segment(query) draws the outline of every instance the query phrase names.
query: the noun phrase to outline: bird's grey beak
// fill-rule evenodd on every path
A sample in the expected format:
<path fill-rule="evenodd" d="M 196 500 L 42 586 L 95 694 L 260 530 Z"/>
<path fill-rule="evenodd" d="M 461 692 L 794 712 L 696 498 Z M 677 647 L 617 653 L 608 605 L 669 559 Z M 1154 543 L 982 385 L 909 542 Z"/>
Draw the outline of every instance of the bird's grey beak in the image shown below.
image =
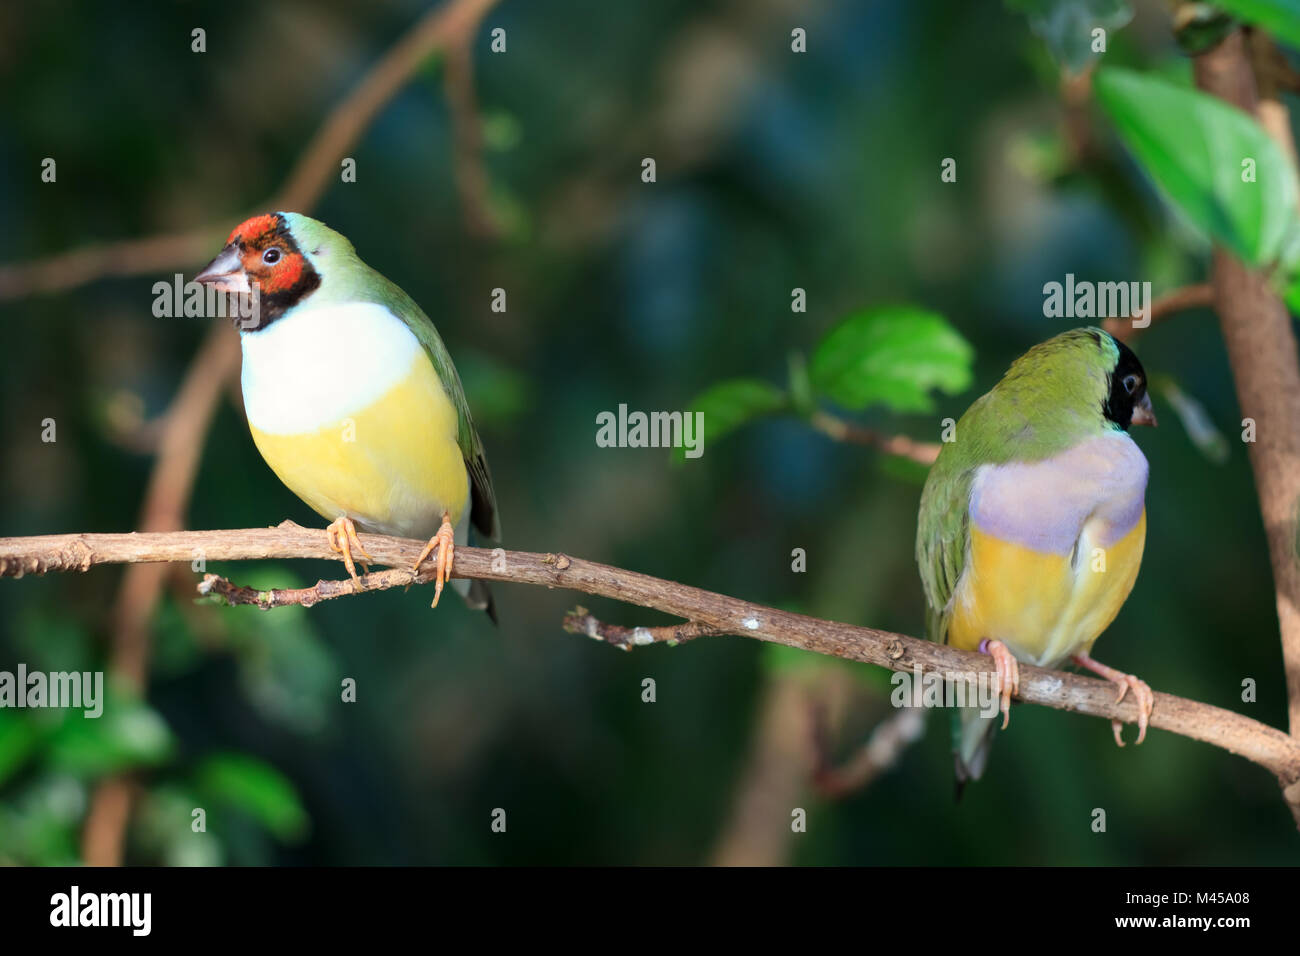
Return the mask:
<path fill-rule="evenodd" d="M 1142 399 L 1135 405 L 1131 421 L 1131 425 L 1140 425 L 1157 426 L 1157 419 L 1153 411 L 1149 394 L 1144 393 Z"/>
<path fill-rule="evenodd" d="M 200 284 L 211 286 L 219 291 L 229 293 L 249 293 L 251 290 L 248 278 L 241 261 L 238 246 L 231 243 L 193 279 Z"/>

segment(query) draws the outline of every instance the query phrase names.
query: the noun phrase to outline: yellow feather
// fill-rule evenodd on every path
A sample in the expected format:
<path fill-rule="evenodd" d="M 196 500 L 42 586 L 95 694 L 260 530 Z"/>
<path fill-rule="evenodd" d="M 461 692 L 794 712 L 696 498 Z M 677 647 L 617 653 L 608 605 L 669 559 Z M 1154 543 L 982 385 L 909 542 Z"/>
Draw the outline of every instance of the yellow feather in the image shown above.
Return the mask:
<path fill-rule="evenodd" d="M 972 526 L 969 564 L 956 592 L 948 636 L 950 645 L 973 651 L 984 638 L 1002 640 L 1017 658 L 1043 666 L 1056 666 L 1075 654 L 1089 652 L 1094 641 L 1111 624 L 1135 583 L 1144 548 L 1146 521 L 1144 513 L 1131 531 L 1108 549 L 1095 548 L 1096 530 L 1085 525 L 1076 558 L 1037 551 L 1016 543 L 1005 542 Z"/>
<path fill-rule="evenodd" d="M 319 514 L 330 520 L 345 515 L 354 519 L 363 530 L 413 537 L 429 537 L 436 531 L 444 511 L 450 512 L 452 524 L 458 526 L 469 500 L 469 479 L 457 438 L 457 415 L 426 353 L 418 351 L 407 375 L 373 403 L 352 415 L 309 432 L 297 434 L 270 434 L 250 425 L 254 441 L 269 466 L 288 487 Z"/>

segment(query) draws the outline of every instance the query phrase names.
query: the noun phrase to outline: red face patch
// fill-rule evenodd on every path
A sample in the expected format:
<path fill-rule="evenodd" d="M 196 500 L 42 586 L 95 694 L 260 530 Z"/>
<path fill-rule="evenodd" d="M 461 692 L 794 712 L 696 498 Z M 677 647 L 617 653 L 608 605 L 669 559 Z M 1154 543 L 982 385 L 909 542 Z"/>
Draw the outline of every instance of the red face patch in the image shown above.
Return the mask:
<path fill-rule="evenodd" d="M 261 291 L 262 328 L 319 287 L 321 278 L 296 243 L 285 217 L 279 214 L 265 214 L 250 218 L 234 229 L 227 240 L 227 247 L 233 247 L 239 257 L 242 268 L 250 283 Z"/>
<path fill-rule="evenodd" d="M 305 263 L 301 253 L 282 251 L 279 260 L 273 265 L 268 267 L 262 260 L 264 252 L 251 252 L 247 254 L 246 269 L 249 273 L 257 275 L 264 293 L 274 293 L 291 289 L 302 279 Z M 250 268 L 247 258 L 251 258 L 256 268 Z"/>
<path fill-rule="evenodd" d="M 239 241 L 246 245 L 256 245 L 264 242 L 282 228 L 282 219 L 276 214 L 264 214 L 250 218 L 235 228 L 227 239 L 227 245 Z"/>

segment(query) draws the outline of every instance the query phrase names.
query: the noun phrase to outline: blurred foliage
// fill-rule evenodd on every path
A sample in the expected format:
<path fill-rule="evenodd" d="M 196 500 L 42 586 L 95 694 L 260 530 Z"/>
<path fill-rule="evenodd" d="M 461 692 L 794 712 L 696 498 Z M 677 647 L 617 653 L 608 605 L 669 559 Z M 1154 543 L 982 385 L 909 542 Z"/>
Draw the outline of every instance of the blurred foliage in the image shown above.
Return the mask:
<path fill-rule="evenodd" d="M 1294 0 L 1216 0 L 1215 6 L 1234 15 L 1242 21 L 1262 28 L 1286 43 L 1300 47 L 1300 5 Z"/>
<path fill-rule="evenodd" d="M 1132 6 L 1124 0 L 1006 0 L 1009 7 L 1026 15 L 1030 27 L 1047 45 L 1057 62 L 1066 69 L 1077 72 L 1081 70 L 1097 57 L 1094 47 L 1093 31 L 1098 29 L 1108 32 L 1121 28 L 1130 22 L 1133 16 Z"/>
<path fill-rule="evenodd" d="M 616 11 L 593 0 L 504 1 L 486 21 L 509 32 L 509 53 L 492 55 L 484 30 L 474 49 L 490 206 L 501 240 L 467 238 L 452 167 L 451 123 L 437 57 L 392 101 L 353 151 L 358 182 L 333 185 L 315 211 L 433 315 L 457 362 L 489 452 L 509 548 L 563 551 L 805 613 L 919 634 L 924 606 L 912 558 L 921 466 L 830 441 L 801 422 L 826 401 L 876 426 L 932 439 L 1030 345 L 1062 330 L 1042 309 L 1042 286 L 1072 271 L 1079 280 L 1151 279 L 1158 292 L 1204 276 L 1210 237 L 1293 275 L 1293 185 L 1254 125 L 1195 94 L 1162 2 L 898 0 L 629 0 Z M 572 596 L 539 588 L 499 587 L 500 629 L 451 600 L 430 613 L 427 594 L 393 591 L 272 613 L 194 603 L 196 572 L 182 567 L 152 622 L 152 674 L 145 701 L 110 685 L 105 715 L 0 709 L 0 862 L 76 863 L 90 794 L 105 773 L 129 768 L 138 794 L 127 859 L 157 864 L 684 863 L 705 861 L 731 815 L 773 676 L 793 669 L 847 669 L 884 700 L 887 673 L 730 638 L 618 654 L 559 628 Z M 276 189 L 325 114 L 426 8 L 416 0 L 148 5 L 62 1 L 0 6 L 0 262 L 237 218 Z M 796 863 L 1293 863 L 1295 830 L 1268 775 L 1236 757 L 1165 733 L 1118 752 L 1104 722 L 1020 706 L 983 779 L 954 806 L 945 717 L 867 790 L 832 804 L 808 794 L 809 830 L 793 842 Z M 1229 371 L 1211 315 L 1188 314 L 1141 339 L 1142 359 L 1183 424 L 1139 438 L 1152 465 L 1146 560 L 1135 592 L 1098 647 L 1098 656 L 1167 690 L 1284 724 L 1285 703 L 1269 564 Z M 0 534 L 134 528 L 151 466 L 150 426 L 165 409 L 206 329 L 197 320 L 152 318 L 151 275 L 0 304 L 8 338 L 0 359 Z M 103 669 L 120 569 L 0 582 L 0 668 Z M 265 468 L 232 401 L 215 417 L 187 521 L 195 529 L 320 522 Z M 606 409 L 686 409 L 694 396 L 710 422 L 706 455 L 673 466 L 654 450 L 597 448 L 594 421 Z M 1060 69 L 1104 63 L 1080 142 L 1062 124 Z M 255 586 L 299 586 L 335 569 L 293 561 L 206 568 Z M 1223 3 L 1293 42 L 1299 28 L 1290 3 Z M 592 612 L 618 623 L 658 625 L 662 616 L 598 600 Z M 1243 188 L 1239 152 L 1257 159 L 1255 190 Z M 1095 23 L 1109 30 L 1105 55 L 1083 40 Z M 190 53 L 194 26 L 208 29 L 208 53 Z M 57 183 L 39 182 L 42 158 L 58 159 Z M 1243 678 L 1259 681 L 1259 703 L 1240 702 Z M 1107 808 L 1109 832 L 1091 832 L 1092 808 Z M 657 158 L 658 182 L 639 181 L 644 156 Z M 807 29 L 808 53 L 790 51 L 792 28 Z M 490 310 L 492 289 L 509 290 L 508 312 Z M 791 289 L 807 289 L 807 312 L 791 313 Z M 507 834 L 489 828 L 496 807 L 508 810 Z M 58 421 L 57 442 L 40 441 L 44 419 Z M 657 702 L 641 701 L 644 678 L 656 679 Z"/>

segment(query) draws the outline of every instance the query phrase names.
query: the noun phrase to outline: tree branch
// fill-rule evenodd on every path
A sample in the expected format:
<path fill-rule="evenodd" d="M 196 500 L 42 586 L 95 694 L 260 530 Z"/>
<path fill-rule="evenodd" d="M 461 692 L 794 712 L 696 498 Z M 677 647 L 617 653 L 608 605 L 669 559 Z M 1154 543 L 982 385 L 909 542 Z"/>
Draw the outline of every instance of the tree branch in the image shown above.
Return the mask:
<path fill-rule="evenodd" d="M 825 762 L 816 768 L 814 782 L 819 793 L 830 799 L 838 799 L 865 788 L 880 775 L 894 766 L 904 751 L 924 734 L 924 721 L 919 709 L 907 708 L 899 710 L 882 720 L 873 729 L 867 741 L 842 765 L 832 766 Z"/>
<path fill-rule="evenodd" d="M 1150 324 L 1141 328 L 1132 323 L 1141 316 L 1115 317 L 1107 318 L 1102 324 L 1103 329 L 1118 339 L 1130 343 L 1139 335 L 1164 320 L 1180 312 L 1195 308 L 1215 306 L 1214 287 L 1212 283 L 1199 283 L 1173 290 L 1155 298 L 1150 307 Z"/>
<path fill-rule="evenodd" d="M 875 429 L 849 422 L 819 410 L 813 413 L 808 420 L 811 426 L 836 441 L 867 446 L 888 454 L 910 459 L 924 465 L 932 465 L 937 458 L 942 446 L 937 443 L 921 442 L 904 435 L 891 435 Z"/>
<path fill-rule="evenodd" d="M 795 614 L 630 571 L 554 553 L 544 554 L 458 547 L 453 576 L 572 589 L 654 609 L 682 618 L 701 634 L 743 636 L 902 671 L 973 674 L 994 672 L 989 657 L 898 634 Z M 337 561 L 323 532 L 286 523 L 278 528 L 151 534 L 75 534 L 0 539 L 0 577 L 55 571 L 85 571 L 98 564 L 311 558 Z M 1273 772 L 1289 793 L 1300 793 L 1300 743 L 1281 731 L 1231 711 L 1157 692 L 1150 726 L 1229 750 Z M 1138 717 L 1131 697 L 1117 703 L 1111 683 L 1021 664 L 1020 701 L 1131 723 Z M 359 536 L 375 562 L 396 569 L 368 574 L 361 579 L 367 587 L 385 588 L 426 581 L 433 572 L 430 567 L 413 576 L 409 571 L 424 542 L 376 535 Z M 313 588 L 262 594 L 307 594 L 318 600 L 355 592 L 350 582 L 323 582 Z M 674 639 L 675 627 L 633 630 L 643 636 L 631 643 L 664 643 Z M 1300 803 L 1290 805 L 1300 824 Z M 223 594 L 204 580 L 209 593 Z"/>
<path fill-rule="evenodd" d="M 1214 250 L 1213 282 L 1217 309 L 1242 415 L 1255 421 L 1257 439 L 1248 446 L 1271 557 L 1289 702 L 1289 719 L 1292 736 L 1300 740 L 1300 556 L 1298 552 L 1300 508 L 1300 363 L 1297 358 L 1297 344 L 1288 311 L 1263 275 L 1252 270 L 1218 245 Z M 1261 106 L 1243 35 L 1237 30 L 1212 49 L 1196 57 L 1194 65 L 1196 86 L 1254 116 Z M 1268 133 L 1286 140 L 1283 148 L 1292 156 L 1290 124 L 1285 110 L 1266 113 Z"/>
<path fill-rule="evenodd" d="M 313 207 L 338 172 L 342 156 L 362 135 L 379 112 L 404 85 L 431 53 L 460 42 L 475 30 L 485 15 L 500 0 L 449 0 L 430 9 L 368 72 L 359 85 L 329 113 L 288 175 L 283 188 L 258 207 L 188 231 L 102 243 L 20 263 L 0 264 L 0 301 L 70 289 L 102 278 L 147 275 L 180 269 L 202 262 L 230 231 L 231 222 L 270 209 L 305 211 Z"/>
<path fill-rule="evenodd" d="M 709 636 L 722 636 L 725 632 L 713 626 L 694 621 L 681 624 L 655 627 L 627 627 L 606 623 L 594 617 L 584 607 L 578 607 L 565 615 L 562 624 L 565 631 L 603 641 L 628 652 L 635 647 L 656 643 L 665 643 L 672 646 L 700 637 Z"/>
<path fill-rule="evenodd" d="M 463 31 L 447 48 L 444 70 L 444 88 L 453 126 L 453 169 L 466 231 L 473 237 L 492 239 L 501 235 L 489 198 L 490 185 L 483 155 L 483 129 L 474 77 L 473 60 L 474 29 Z"/>

